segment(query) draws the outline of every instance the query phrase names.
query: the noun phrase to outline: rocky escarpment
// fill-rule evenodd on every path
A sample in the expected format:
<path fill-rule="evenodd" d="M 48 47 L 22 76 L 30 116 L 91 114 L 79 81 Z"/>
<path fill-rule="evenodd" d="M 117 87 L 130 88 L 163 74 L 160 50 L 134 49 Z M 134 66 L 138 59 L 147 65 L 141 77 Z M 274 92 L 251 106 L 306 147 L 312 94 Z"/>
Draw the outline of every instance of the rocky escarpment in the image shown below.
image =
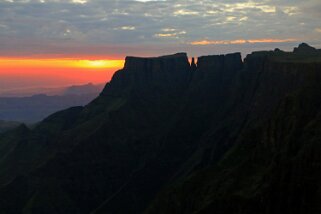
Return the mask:
<path fill-rule="evenodd" d="M 199 57 L 197 62 L 197 66 L 200 71 L 209 69 L 211 70 L 215 70 L 216 72 L 231 71 L 242 69 L 243 65 L 243 64 L 240 53 L 233 53 L 235 54 L 219 55 L 205 56 Z"/>
<path fill-rule="evenodd" d="M 270 52 L 250 54 L 245 60 L 244 68 L 241 72 L 241 77 L 247 84 L 240 91 L 243 96 L 236 110 L 229 111 L 233 116 L 244 107 L 248 108 L 242 114 L 238 113 L 236 121 L 243 120 L 238 129 L 237 134 L 233 131 L 237 123 L 233 123 L 231 118 L 222 122 L 224 129 L 219 129 L 220 133 L 229 132 L 223 137 L 216 134 L 215 129 L 208 131 L 205 145 L 187 162 L 197 164 L 197 158 L 202 157 L 202 161 L 191 170 L 175 182 L 170 183 L 157 197 L 145 213 L 269 213 L 319 213 L 321 209 L 318 201 L 321 197 L 320 192 L 320 138 L 320 101 L 321 87 L 319 83 L 321 79 L 321 62 L 310 63 L 301 60 L 297 61 L 290 58 L 297 56 L 289 56 L 284 62 L 284 55 L 278 58 L 279 53 Z M 217 143 L 225 145 L 231 140 L 235 143 L 230 146 L 221 158 L 217 161 L 219 147 Z"/>
<path fill-rule="evenodd" d="M 137 93 L 146 95 L 146 93 L 158 93 L 159 90 L 168 93 L 181 93 L 181 91 L 186 85 L 190 76 L 190 65 L 186 53 L 179 53 L 172 55 L 159 57 L 149 58 L 130 57 L 126 57 L 125 64 L 123 69 L 115 73 L 110 83 L 106 85 L 105 89 L 103 90 L 102 95 L 111 95 L 114 93 Z"/>
<path fill-rule="evenodd" d="M 5 213 L 74 213 L 78 214 L 125 213 L 251 213 L 319 213 L 320 161 L 320 93 L 320 64 L 318 54 L 289 53 L 277 50 L 252 53 L 243 61 L 239 53 L 214 56 L 203 56 L 189 63 L 186 54 L 180 53 L 174 55 L 152 58 L 127 57 L 124 68 L 116 72 L 99 97 L 85 107 L 75 107 L 52 115 L 40 123 L 32 130 L 24 126 L 0 136 L 0 151 L 3 155 L 0 159 L 0 199 L 0 209 Z"/>

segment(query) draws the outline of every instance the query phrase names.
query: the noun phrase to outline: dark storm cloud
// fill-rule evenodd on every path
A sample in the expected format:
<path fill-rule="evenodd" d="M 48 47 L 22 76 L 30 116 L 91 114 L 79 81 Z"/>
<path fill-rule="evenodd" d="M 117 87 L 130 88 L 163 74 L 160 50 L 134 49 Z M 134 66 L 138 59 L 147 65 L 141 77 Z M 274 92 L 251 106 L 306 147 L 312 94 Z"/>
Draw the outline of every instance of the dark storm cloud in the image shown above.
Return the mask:
<path fill-rule="evenodd" d="M 235 49 L 235 41 L 244 40 L 273 39 L 285 40 L 290 39 L 294 42 L 306 41 L 318 45 L 321 37 L 321 26 L 319 22 L 321 7 L 321 2 L 317 0 L 300 1 L 296 0 L 227 0 L 202 0 L 198 1 L 192 0 L 135 1 L 121 0 L 37 0 L 1 0 L 0 5 L 0 42 L 2 55 L 49 54 L 76 54 L 80 55 L 91 54 L 106 55 L 110 54 L 125 55 L 129 52 L 146 54 L 168 52 L 179 50 L 190 51 L 193 55 L 210 48 L 191 44 L 199 41 L 206 41 L 210 44 L 216 44 L 212 49 L 221 51 Z M 261 47 L 262 44 L 246 44 L 239 48 Z M 264 44 L 268 47 L 273 47 L 273 45 Z"/>

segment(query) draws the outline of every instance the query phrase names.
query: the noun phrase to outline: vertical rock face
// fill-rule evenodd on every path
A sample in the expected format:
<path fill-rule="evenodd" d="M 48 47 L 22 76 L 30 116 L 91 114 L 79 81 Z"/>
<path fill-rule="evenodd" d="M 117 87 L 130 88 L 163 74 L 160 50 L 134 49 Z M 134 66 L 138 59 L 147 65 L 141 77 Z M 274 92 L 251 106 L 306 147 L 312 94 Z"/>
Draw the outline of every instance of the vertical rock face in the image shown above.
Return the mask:
<path fill-rule="evenodd" d="M 233 76 L 233 72 L 241 70 L 243 68 L 243 64 L 240 53 L 236 53 L 224 55 L 218 55 L 199 57 L 196 65 L 194 57 L 190 65 L 186 53 L 177 53 L 177 54 L 152 58 L 130 57 L 126 57 L 125 65 L 123 69 L 116 72 L 110 83 L 108 83 L 102 93 L 102 95 L 120 94 L 125 91 L 128 93 L 129 87 L 131 90 L 140 91 L 142 94 L 152 90 L 162 90 L 168 93 L 176 91 L 180 91 L 188 85 L 193 72 L 196 76 L 219 75 L 224 78 L 230 78 Z"/>
<path fill-rule="evenodd" d="M 192 72 L 196 71 L 197 67 L 196 62 L 195 64 L 195 59 L 193 56 L 191 64 L 191 70 Z"/>
<path fill-rule="evenodd" d="M 320 188 L 321 163 L 320 156 L 321 150 L 319 142 L 321 126 L 320 122 L 321 108 L 321 62 L 316 58 L 312 64 L 308 55 L 301 55 L 298 59 L 296 53 L 288 53 L 277 51 L 267 51 L 250 54 L 246 58 L 241 72 L 234 72 L 234 81 L 229 82 L 230 87 L 238 90 L 226 94 L 226 90 L 205 90 L 210 94 L 216 93 L 225 94 L 220 103 L 227 109 L 221 122 L 218 116 L 214 121 L 224 125 L 217 129 L 214 124 L 203 141 L 205 146 L 195 153 L 204 155 L 200 165 L 208 163 L 210 159 L 219 156 L 218 150 L 224 151 L 224 146 L 231 140 L 237 144 L 230 147 L 218 164 L 205 164 L 202 171 L 195 170 L 191 175 L 185 177 L 185 181 L 180 181 L 166 192 L 162 192 L 150 207 L 147 213 L 191 213 L 195 214 L 224 213 L 240 214 L 269 213 L 319 213 L 321 209 L 319 201 L 321 199 Z M 198 69 L 203 69 L 207 71 L 223 71 L 223 56 L 217 56 L 203 66 L 199 64 Z M 230 97 L 236 102 L 236 108 L 225 101 Z M 221 105 L 218 105 L 212 115 L 219 111 Z M 216 80 L 222 76 L 216 75 L 211 81 Z M 223 81 L 215 81 L 216 85 Z M 239 125 L 237 121 L 244 121 Z M 206 57 L 199 61 L 200 64 Z"/>
<path fill-rule="evenodd" d="M 237 78 L 238 73 L 242 70 L 243 66 L 242 58 L 240 53 L 233 53 L 231 54 L 223 55 L 219 55 L 203 56 L 198 58 L 197 64 L 197 68 L 195 73 L 193 76 L 193 82 L 190 84 L 196 84 L 196 82 L 203 81 L 204 86 L 208 85 L 210 87 L 216 87 L 217 89 L 222 91 L 222 96 L 226 95 L 226 93 L 230 85 L 232 80 Z"/>
<path fill-rule="evenodd" d="M 205 71 L 206 70 L 210 70 L 214 72 L 220 72 L 233 71 L 242 69 L 243 64 L 240 53 L 235 53 L 231 54 L 223 55 L 203 56 L 198 58 L 198 69 Z"/>
<path fill-rule="evenodd" d="M 280 101 L 282 99 L 289 94 L 309 86 L 314 80 L 310 79 L 313 75 L 315 79 L 320 79 L 320 74 L 317 70 L 321 68 L 319 63 L 307 63 L 298 61 L 290 58 L 296 55 L 292 53 L 287 53 L 285 58 L 282 52 L 280 56 L 278 51 L 273 52 L 260 52 L 251 54 L 246 57 L 244 61 L 244 75 L 248 85 L 248 89 L 252 92 L 248 95 L 251 95 L 253 100 L 255 100 L 255 106 L 252 107 L 252 119 L 257 122 L 259 120 L 263 118 L 268 118 L 273 112 Z M 287 60 L 288 58 L 292 60 Z"/>
<path fill-rule="evenodd" d="M 125 65 L 123 69 L 117 72 L 112 79 L 112 81 L 107 86 L 105 90 L 103 90 L 102 94 L 107 94 L 111 91 L 121 91 L 130 88 L 140 91 L 144 93 L 151 90 L 163 90 L 168 93 L 173 92 L 176 90 L 180 91 L 184 86 L 185 88 L 190 75 L 190 65 L 186 53 L 177 53 L 177 54 L 165 56 L 150 58 L 126 57 Z M 111 88 L 113 89 L 106 89 Z"/>

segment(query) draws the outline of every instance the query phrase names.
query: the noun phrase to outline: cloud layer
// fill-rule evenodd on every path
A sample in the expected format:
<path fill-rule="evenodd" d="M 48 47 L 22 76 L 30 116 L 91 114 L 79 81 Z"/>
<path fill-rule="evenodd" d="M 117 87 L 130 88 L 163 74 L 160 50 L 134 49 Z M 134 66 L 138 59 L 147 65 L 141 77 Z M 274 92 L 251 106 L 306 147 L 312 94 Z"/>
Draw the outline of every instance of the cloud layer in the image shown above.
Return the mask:
<path fill-rule="evenodd" d="M 26 57 L 31 55 L 44 56 L 81 57 L 87 55 L 121 57 L 128 54 L 149 55 L 155 55 L 179 51 L 187 51 L 194 55 L 205 53 L 226 52 L 239 49 L 243 51 L 254 50 L 258 48 L 280 46 L 287 48 L 303 41 L 319 46 L 321 35 L 321 26 L 320 22 L 321 14 L 321 0 L 308 0 L 304 1 L 296 0 L 202 0 L 107 0 L 0 0 L 0 55 L 5 56 L 22 56 Z"/>

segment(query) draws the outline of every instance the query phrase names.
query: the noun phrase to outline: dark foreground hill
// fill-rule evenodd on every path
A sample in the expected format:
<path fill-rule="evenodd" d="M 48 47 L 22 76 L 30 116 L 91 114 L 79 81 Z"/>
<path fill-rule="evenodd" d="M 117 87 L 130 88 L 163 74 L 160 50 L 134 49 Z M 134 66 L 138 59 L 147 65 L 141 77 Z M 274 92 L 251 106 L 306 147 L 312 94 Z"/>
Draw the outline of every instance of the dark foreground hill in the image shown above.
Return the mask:
<path fill-rule="evenodd" d="M 31 130 L 23 125 L 0 136 L 0 209 L 2 213 L 45 214 L 67 213 L 86 214 L 165 213 L 204 214 L 215 213 L 238 214 L 277 213 L 288 214 L 293 213 L 312 214 L 321 213 L 321 74 L 320 51 L 301 45 L 291 54 L 279 50 L 249 54 L 243 62 L 239 53 L 224 55 L 199 57 L 197 64 L 189 64 L 187 56 L 183 53 L 155 58 L 127 57 L 124 68 L 116 73 L 110 83 L 106 85 L 99 97 L 85 107 L 74 107 L 51 115 Z"/>
<path fill-rule="evenodd" d="M 21 123 L 10 121 L 6 121 L 0 120 L 0 133 L 6 132 L 7 131 L 11 129 L 17 128 L 20 124 L 21 126 Z"/>

